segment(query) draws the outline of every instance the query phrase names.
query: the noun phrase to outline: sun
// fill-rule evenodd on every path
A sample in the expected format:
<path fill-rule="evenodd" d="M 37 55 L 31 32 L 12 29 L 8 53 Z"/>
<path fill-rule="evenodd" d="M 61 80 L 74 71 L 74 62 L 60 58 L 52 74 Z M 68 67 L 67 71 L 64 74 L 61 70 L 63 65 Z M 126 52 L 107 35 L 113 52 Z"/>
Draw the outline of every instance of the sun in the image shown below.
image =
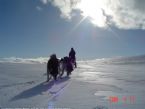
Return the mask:
<path fill-rule="evenodd" d="M 106 25 L 106 17 L 103 13 L 103 8 L 104 10 L 105 6 L 102 1 L 103 0 L 81 0 L 81 1 L 78 6 L 81 11 L 82 11 L 82 15 L 85 17 L 88 17 L 93 24 L 100 27 L 105 27 Z"/>

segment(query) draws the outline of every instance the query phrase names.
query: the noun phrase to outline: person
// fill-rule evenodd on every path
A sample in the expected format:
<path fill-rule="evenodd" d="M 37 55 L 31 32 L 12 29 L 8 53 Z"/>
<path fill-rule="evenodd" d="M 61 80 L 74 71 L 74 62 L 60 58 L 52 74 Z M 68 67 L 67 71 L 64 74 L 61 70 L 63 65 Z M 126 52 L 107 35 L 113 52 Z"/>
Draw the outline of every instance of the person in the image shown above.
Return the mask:
<path fill-rule="evenodd" d="M 67 76 L 69 76 L 73 70 L 73 66 L 72 66 L 70 58 L 67 56 L 64 57 L 65 69 L 67 73 Z"/>
<path fill-rule="evenodd" d="M 75 66 L 75 69 L 77 67 L 76 60 L 76 55 L 75 57 L 76 53 L 75 51 L 72 47 L 69 53 L 69 57 L 71 61 Z"/>
<path fill-rule="evenodd" d="M 50 57 L 49 61 L 48 59 L 47 68 L 47 82 L 51 79 L 50 76 L 50 75 L 55 79 L 53 80 L 57 80 L 58 70 L 59 65 L 59 61 L 56 56 L 56 54 L 52 54 Z"/>
<path fill-rule="evenodd" d="M 69 57 L 68 56 L 64 56 L 66 57 L 60 59 L 59 63 L 59 67 L 60 71 L 59 69 L 60 73 L 60 79 L 63 75 L 65 70 L 67 74 L 68 77 L 70 75 L 73 70 L 73 66 L 72 65 Z"/>

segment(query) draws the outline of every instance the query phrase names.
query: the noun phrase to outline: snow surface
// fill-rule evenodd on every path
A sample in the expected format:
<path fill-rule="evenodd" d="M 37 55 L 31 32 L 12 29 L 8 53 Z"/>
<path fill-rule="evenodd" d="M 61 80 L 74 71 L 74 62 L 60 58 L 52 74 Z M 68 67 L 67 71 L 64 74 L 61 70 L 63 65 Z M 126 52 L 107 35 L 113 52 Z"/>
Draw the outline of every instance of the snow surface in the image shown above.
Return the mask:
<path fill-rule="evenodd" d="M 102 65 L 99 60 L 89 60 L 87 61 L 78 61 L 78 68 L 73 71 L 70 78 L 64 77 L 55 82 L 51 80 L 49 83 L 45 83 L 46 77 L 45 73 L 46 73 L 46 63 L 15 63 L 1 62 L 0 65 L 0 107 L 3 108 L 45 108 L 52 109 L 56 108 L 61 109 L 145 109 L 145 70 L 144 68 L 145 64 L 108 64 L 103 61 Z M 121 100 L 124 97 L 129 97 L 134 95 L 135 99 L 133 103 L 128 100 L 126 103 Z M 111 102 L 109 98 L 115 96 L 119 97 L 119 101 L 115 103 Z"/>

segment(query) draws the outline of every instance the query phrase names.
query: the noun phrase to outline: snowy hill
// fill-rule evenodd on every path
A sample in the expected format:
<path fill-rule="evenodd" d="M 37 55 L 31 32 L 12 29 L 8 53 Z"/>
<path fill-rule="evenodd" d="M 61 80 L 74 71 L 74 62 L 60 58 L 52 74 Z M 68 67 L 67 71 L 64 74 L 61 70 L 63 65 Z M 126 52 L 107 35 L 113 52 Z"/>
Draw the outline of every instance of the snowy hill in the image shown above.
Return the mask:
<path fill-rule="evenodd" d="M 67 109 L 143 109 L 145 106 L 145 86 L 144 88 L 145 80 L 145 74 L 144 63 L 137 64 L 130 64 L 133 59 L 139 63 L 139 57 L 135 58 L 130 58 L 125 59 L 125 61 L 128 59 L 128 64 L 109 64 L 115 62 L 124 62 L 122 58 L 114 59 L 116 61 L 112 61 L 113 59 L 102 59 L 83 61 L 78 61 L 78 68 L 73 71 L 70 78 L 65 77 L 55 82 L 50 80 L 50 83 L 43 83 L 46 79 L 45 72 L 46 74 L 46 65 L 44 60 L 42 63 L 30 60 L 29 61 L 17 62 L 2 62 L 0 64 L 0 108 L 7 108 L 45 108 L 52 109 L 56 108 Z M 113 97 L 119 98 L 113 101 Z M 144 56 L 141 60 L 143 60 Z M 125 100 L 126 97 L 126 102 Z"/>

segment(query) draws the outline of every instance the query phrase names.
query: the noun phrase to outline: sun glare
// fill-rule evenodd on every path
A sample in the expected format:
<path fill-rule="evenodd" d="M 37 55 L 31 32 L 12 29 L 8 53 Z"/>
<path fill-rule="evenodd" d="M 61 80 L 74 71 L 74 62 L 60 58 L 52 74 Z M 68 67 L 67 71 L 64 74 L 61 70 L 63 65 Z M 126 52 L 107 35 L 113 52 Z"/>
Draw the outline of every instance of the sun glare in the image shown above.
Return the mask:
<path fill-rule="evenodd" d="M 93 24 L 100 27 L 105 27 L 106 25 L 106 16 L 104 16 L 103 11 L 103 10 L 105 7 L 103 3 L 102 4 L 102 0 L 81 0 L 80 4 L 79 2 L 79 7 L 82 12 L 82 14 L 84 17 L 88 17 Z"/>

